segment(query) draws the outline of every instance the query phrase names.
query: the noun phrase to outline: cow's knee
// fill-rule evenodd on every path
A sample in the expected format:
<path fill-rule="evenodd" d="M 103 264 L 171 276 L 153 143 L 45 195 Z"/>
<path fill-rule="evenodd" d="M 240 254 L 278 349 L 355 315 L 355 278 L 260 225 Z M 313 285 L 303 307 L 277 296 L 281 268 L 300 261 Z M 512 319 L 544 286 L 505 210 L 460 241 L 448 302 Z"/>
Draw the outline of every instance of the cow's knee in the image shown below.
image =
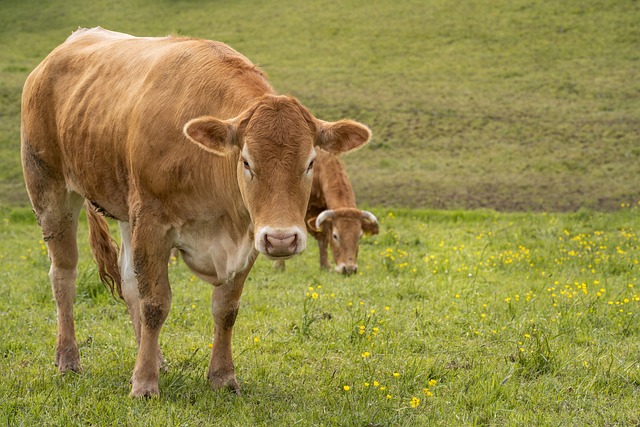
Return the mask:
<path fill-rule="evenodd" d="M 162 326 L 168 315 L 170 307 L 170 303 L 167 301 L 159 300 L 143 299 L 141 303 L 142 319 L 144 326 L 150 329 L 155 330 L 159 329 Z"/>

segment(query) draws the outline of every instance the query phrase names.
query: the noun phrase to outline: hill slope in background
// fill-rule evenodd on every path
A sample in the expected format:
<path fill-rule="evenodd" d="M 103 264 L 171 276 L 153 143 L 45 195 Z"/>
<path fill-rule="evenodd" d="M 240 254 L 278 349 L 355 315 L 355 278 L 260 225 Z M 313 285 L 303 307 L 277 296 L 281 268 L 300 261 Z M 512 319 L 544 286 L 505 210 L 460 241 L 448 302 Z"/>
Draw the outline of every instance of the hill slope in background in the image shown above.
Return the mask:
<path fill-rule="evenodd" d="M 499 210 L 575 210 L 583 207 L 605 211 L 640 200 L 640 26 L 640 3 L 627 1 L 551 2 L 477 0 L 456 4 L 442 0 L 311 2 L 278 1 L 214 3 L 201 1 L 124 1 L 117 4 L 104 0 L 88 3 L 77 0 L 3 1 L 0 23 L 0 205 L 28 205 L 22 181 L 19 154 L 19 117 L 21 88 L 28 73 L 76 28 L 98 26 L 138 35 L 182 34 L 224 41 L 264 68 L 278 91 L 296 96 L 319 117 L 330 121 L 347 116 L 368 123 L 375 133 L 371 146 L 345 157 L 358 199 L 362 205 L 443 208 L 491 208 Z"/>

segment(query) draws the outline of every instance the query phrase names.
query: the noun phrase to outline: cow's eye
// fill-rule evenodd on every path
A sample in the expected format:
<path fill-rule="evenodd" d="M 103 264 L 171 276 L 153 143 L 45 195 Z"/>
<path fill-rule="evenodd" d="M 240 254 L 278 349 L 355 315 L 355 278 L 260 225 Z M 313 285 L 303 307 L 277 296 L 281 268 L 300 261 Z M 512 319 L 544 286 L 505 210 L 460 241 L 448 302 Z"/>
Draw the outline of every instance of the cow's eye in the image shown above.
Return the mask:
<path fill-rule="evenodd" d="M 252 181 L 255 176 L 254 172 L 252 170 L 250 165 L 248 161 L 243 157 L 242 160 L 245 171 L 248 172 L 249 175 Z"/>
<path fill-rule="evenodd" d="M 314 163 L 314 161 L 311 161 L 307 169 L 307 172 L 309 172 L 313 169 Z"/>
<path fill-rule="evenodd" d="M 339 239 L 338 235 L 334 230 L 333 235 L 333 239 L 336 241 L 340 240 Z"/>

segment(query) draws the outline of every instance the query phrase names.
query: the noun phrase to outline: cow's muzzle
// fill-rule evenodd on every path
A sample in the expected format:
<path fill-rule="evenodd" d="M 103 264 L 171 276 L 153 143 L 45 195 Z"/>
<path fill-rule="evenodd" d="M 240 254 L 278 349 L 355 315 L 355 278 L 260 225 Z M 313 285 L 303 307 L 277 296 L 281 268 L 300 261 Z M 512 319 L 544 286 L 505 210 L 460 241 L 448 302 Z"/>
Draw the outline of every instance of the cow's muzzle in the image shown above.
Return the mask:
<path fill-rule="evenodd" d="M 281 228 L 262 227 L 256 236 L 256 249 L 272 259 L 284 259 L 289 258 L 303 251 L 306 247 L 306 234 L 299 227 Z"/>
<path fill-rule="evenodd" d="M 357 273 L 357 265 L 355 264 L 347 265 L 343 263 L 338 264 L 335 269 L 337 273 L 341 273 L 345 275 L 351 275 Z"/>

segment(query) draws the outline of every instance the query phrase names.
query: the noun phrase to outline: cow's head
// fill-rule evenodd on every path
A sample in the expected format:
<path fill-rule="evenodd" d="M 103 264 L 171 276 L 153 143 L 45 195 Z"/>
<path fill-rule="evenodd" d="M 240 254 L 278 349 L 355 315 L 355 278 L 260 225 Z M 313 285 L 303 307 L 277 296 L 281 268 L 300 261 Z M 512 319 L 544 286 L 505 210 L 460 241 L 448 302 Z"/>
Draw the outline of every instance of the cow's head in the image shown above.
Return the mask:
<path fill-rule="evenodd" d="M 367 211 L 363 211 L 353 208 L 339 208 L 341 209 L 327 210 L 322 212 L 317 216 L 308 220 L 310 226 L 325 234 L 330 243 L 331 250 L 336 264 L 336 271 L 347 275 L 357 272 L 357 260 L 359 241 L 364 233 L 371 234 L 377 234 L 379 230 L 378 222 L 375 216 L 371 213 Z"/>
<path fill-rule="evenodd" d="M 242 197 L 254 225 L 256 250 L 273 259 L 286 259 L 304 250 L 306 246 L 306 235 L 304 219 L 312 182 L 316 146 L 335 154 L 352 151 L 367 143 L 371 135 L 370 130 L 362 124 L 349 120 L 327 122 L 317 119 L 293 97 L 267 95 L 237 117 L 227 120 L 222 120 L 209 116 L 193 119 L 185 125 L 184 132 L 190 139 L 208 151 L 218 155 L 237 155 L 237 180 Z"/>

